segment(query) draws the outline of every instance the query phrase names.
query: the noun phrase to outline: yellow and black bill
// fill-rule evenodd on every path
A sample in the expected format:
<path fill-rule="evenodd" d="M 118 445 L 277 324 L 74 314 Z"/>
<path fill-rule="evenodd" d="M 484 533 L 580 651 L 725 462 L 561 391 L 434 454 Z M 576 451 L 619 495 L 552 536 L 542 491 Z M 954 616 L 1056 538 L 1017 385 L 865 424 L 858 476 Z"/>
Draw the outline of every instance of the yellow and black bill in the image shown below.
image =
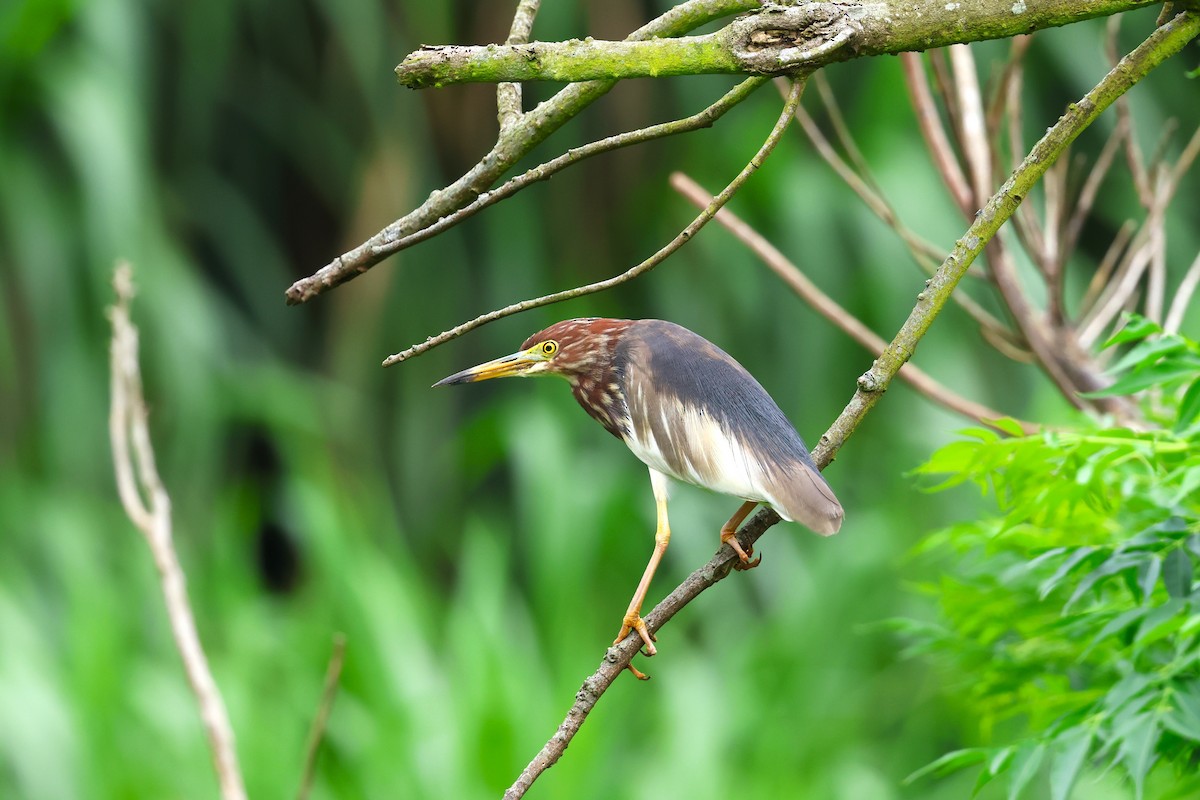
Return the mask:
<path fill-rule="evenodd" d="M 475 382 L 497 378 L 520 376 L 527 374 L 533 368 L 546 363 L 546 359 L 538 354 L 527 351 L 520 351 L 455 373 L 435 383 L 433 387 Z"/>

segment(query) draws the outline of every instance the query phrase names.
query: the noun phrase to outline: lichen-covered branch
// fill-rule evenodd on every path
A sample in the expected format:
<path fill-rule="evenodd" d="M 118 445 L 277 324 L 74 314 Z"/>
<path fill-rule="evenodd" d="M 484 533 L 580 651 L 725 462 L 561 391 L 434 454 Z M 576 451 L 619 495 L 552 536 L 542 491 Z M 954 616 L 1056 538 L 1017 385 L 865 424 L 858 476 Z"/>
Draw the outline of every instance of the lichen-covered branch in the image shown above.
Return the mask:
<path fill-rule="evenodd" d="M 819 468 L 825 468 L 875 404 L 912 353 L 972 263 L 1005 221 L 1010 218 L 1030 189 L 1071 142 L 1108 106 L 1150 71 L 1200 33 L 1200 15 L 1185 12 L 1159 28 L 1052 126 L 986 206 L 920 293 L 908 319 L 869 371 L 859 378 L 857 390 L 847 406 L 822 437 L 812 453 Z M 566 718 L 505 794 L 506 800 L 522 797 L 538 776 L 557 761 L 600 698 L 637 653 L 641 642 L 637 634 L 633 634 L 607 650 L 599 668 L 585 679 Z M 644 617 L 650 632 L 656 632 L 695 597 L 728 575 L 737 556 L 724 544 L 707 564 L 699 568 Z M 752 545 L 781 518 L 773 511 L 764 507 L 739 531 L 738 538 L 744 549 Z"/>
<path fill-rule="evenodd" d="M 783 5 L 765 3 L 761 9 L 738 18 L 719 31 L 700 36 L 615 42 L 590 39 L 531 43 L 508 46 L 426 46 L 408 56 L 395 70 L 401 83 L 413 89 L 454 83 L 549 80 L 566 82 L 698 74 L 780 74 L 802 66 L 813 68 L 852 58 L 924 50 L 960 43 L 1008 37 L 1155 4 L 1152 0 L 1048 0 L 1028 3 L 1009 0 L 978 0 L 956 3 L 939 0 L 919 0 L 905 3 L 812 2 Z"/>
<path fill-rule="evenodd" d="M 433 193 L 418 207 L 386 227 L 360 245 L 335 259 L 312 275 L 295 282 L 284 294 L 289 305 L 305 302 L 363 273 L 399 249 L 397 243 L 463 207 L 485 192 L 523 157 L 581 111 L 612 88 L 614 80 L 599 80 L 573 84 L 519 117 L 517 121 L 501 131 L 494 146 L 479 162 L 453 183 Z M 758 0 L 687 0 L 632 33 L 629 38 L 635 40 L 681 35 L 712 20 L 758 7 Z"/>

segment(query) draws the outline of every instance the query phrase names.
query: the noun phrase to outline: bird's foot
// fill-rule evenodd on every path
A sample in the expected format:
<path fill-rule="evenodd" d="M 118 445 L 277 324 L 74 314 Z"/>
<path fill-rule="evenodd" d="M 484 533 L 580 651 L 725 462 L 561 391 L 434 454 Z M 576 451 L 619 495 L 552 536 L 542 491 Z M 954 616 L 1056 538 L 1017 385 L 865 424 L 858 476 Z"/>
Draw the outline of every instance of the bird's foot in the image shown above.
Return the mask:
<path fill-rule="evenodd" d="M 623 619 L 623 623 L 619 633 L 613 643 L 615 645 L 621 643 L 631 631 L 636 630 L 643 641 L 645 653 L 648 657 L 655 655 L 657 651 L 653 643 L 657 639 L 649 630 L 645 622 L 638 613 L 635 611 L 627 613 Z M 633 670 L 636 676 L 641 674 Z M 644 675 L 639 679 L 644 679 Z"/>
<path fill-rule="evenodd" d="M 739 561 L 734 564 L 734 569 L 740 571 L 752 569 L 758 566 L 761 562 L 762 557 L 761 554 L 751 562 L 750 556 L 753 554 L 753 546 L 743 549 L 736 536 L 736 532 L 723 532 L 721 536 L 722 543 L 727 544 L 732 548 L 739 557 Z"/>

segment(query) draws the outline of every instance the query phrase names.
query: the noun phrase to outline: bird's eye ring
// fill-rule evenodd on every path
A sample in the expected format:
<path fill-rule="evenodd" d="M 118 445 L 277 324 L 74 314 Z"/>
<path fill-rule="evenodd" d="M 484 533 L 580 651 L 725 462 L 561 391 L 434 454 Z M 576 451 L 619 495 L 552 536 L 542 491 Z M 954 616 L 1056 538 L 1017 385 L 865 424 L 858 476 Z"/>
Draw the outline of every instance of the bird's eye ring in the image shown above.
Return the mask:
<path fill-rule="evenodd" d="M 558 343 L 552 340 L 547 340 L 541 344 L 539 348 L 542 355 L 548 357 L 552 356 L 558 351 Z"/>

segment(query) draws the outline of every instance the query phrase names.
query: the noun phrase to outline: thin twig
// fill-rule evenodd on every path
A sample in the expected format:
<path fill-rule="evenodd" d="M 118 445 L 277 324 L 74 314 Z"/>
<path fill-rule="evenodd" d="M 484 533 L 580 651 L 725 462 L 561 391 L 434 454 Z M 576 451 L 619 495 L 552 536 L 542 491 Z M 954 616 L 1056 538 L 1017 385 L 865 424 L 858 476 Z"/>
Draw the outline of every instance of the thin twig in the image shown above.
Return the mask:
<path fill-rule="evenodd" d="M 1164 191 L 1164 182 L 1160 181 L 1146 217 L 1134 238 L 1113 278 L 1105 288 L 1095 305 L 1078 326 L 1078 340 L 1085 347 L 1089 347 L 1100 339 L 1106 329 L 1119 315 L 1135 292 L 1153 256 L 1153 229 L 1159 225 L 1168 199 Z"/>
<path fill-rule="evenodd" d="M 1012 37 L 1009 55 L 988 105 L 986 117 L 987 130 L 993 141 L 1001 142 L 1001 121 L 1008 103 L 1010 89 L 1014 84 L 1020 87 L 1021 77 L 1021 68 L 1026 54 L 1033 40 L 1033 34 Z M 993 159 L 993 172 L 1000 175 L 1004 170 L 998 156 L 1000 148 L 996 147 L 997 158 Z"/>
<path fill-rule="evenodd" d="M 1137 138 L 1136 128 L 1133 124 L 1127 100 L 1123 98 L 1117 101 L 1116 112 L 1118 124 L 1123 126 L 1127 132 L 1124 141 L 1127 165 L 1133 180 L 1134 187 L 1142 206 L 1148 210 L 1153 202 L 1153 192 Z M 1105 50 L 1110 64 L 1115 66 L 1118 60 L 1117 38 L 1121 22 L 1120 15 L 1114 15 L 1107 21 L 1107 34 L 1105 42 Z"/>
<path fill-rule="evenodd" d="M 1148 217 L 1149 233 L 1148 245 L 1150 252 L 1150 259 L 1146 274 L 1144 309 L 1145 316 L 1155 323 L 1162 324 L 1166 298 L 1166 213 L 1168 200 L 1159 201 L 1160 214 Z M 1157 195 L 1170 194 L 1168 184 L 1168 169 L 1153 169 L 1153 182 Z"/>
<path fill-rule="evenodd" d="M 793 118 L 806 82 L 806 76 L 798 76 L 780 117 L 756 154 L 713 202 L 674 238 L 653 255 L 620 275 L 602 281 L 523 301 L 487 313 L 386 358 L 382 366 L 390 366 L 416 356 L 492 321 L 520 312 L 601 291 L 631 280 L 652 269 L 677 250 L 705 225 L 759 167 L 775 147 Z"/>
<path fill-rule="evenodd" d="M 971 190 L 957 158 L 946 135 L 937 106 L 929 87 L 920 52 L 900 53 L 906 83 L 919 127 L 935 165 L 955 204 L 964 214 L 969 215 L 973 209 Z"/>
<path fill-rule="evenodd" d="M 1136 226 L 1133 220 L 1126 220 L 1118 230 L 1091 279 L 1080 301 L 1078 317 L 1082 319 L 1092 312 L 1094 305 L 1101 296 L 1102 291 L 1108 286 L 1111 273 L 1118 263 L 1122 263 L 1122 257 L 1134 234 Z"/>
<path fill-rule="evenodd" d="M 1183 322 L 1193 294 L 1200 283 L 1200 254 L 1198 254 L 1186 273 L 1177 290 L 1164 324 L 1164 329 L 1167 334 L 1177 333 Z"/>
<path fill-rule="evenodd" d="M 321 697 L 318 708 L 307 737 L 300 789 L 297 794 L 297 800 L 308 800 L 315 774 L 316 760 L 336 695 L 345 656 L 346 638 L 344 634 L 336 633 L 333 640 L 333 649 L 327 667 Z"/>
<path fill-rule="evenodd" d="M 984 106 L 976 66 L 970 47 L 965 44 L 955 44 L 948 48 L 954 78 L 956 99 L 960 115 L 962 149 L 971 177 L 971 184 L 974 192 L 972 212 L 983 204 L 992 193 L 991 156 L 987 135 Z"/>
<path fill-rule="evenodd" d="M 729 231 L 819 314 L 843 331 L 875 356 L 882 355 L 888 343 L 872 331 L 856 317 L 823 292 L 793 263 L 763 236 L 726 207 L 717 213 L 715 220 Z M 901 368 L 898 375 L 931 401 L 1005 435 L 1008 431 L 994 422 L 1008 415 L 961 396 L 910 362 Z M 711 199 L 711 195 L 685 173 L 677 172 L 671 176 L 671 186 L 694 205 L 703 208 Z M 1022 421 L 1017 421 L 1026 435 L 1039 431 L 1038 426 Z"/>
<path fill-rule="evenodd" d="M 1044 239 L 1042 249 L 1033 253 L 1033 258 L 1043 277 L 1047 296 L 1047 317 L 1051 328 L 1059 328 L 1064 320 L 1064 288 L 1063 281 L 1064 263 L 1059 257 L 1061 241 L 1066 219 L 1069 157 L 1066 153 L 1048 172 L 1042 183 L 1045 203 L 1044 218 Z"/>
<path fill-rule="evenodd" d="M 509 180 L 495 190 L 480 194 L 474 201 L 420 230 L 396 240 L 391 246 L 393 252 L 398 252 L 427 240 L 459 224 L 480 211 L 509 197 L 535 183 L 546 180 L 565 168 L 597 155 L 632 145 L 709 127 L 769 79 L 765 77 L 751 77 L 742 81 L 711 105 L 691 116 L 613 135 L 570 150 Z"/>
<path fill-rule="evenodd" d="M 1165 59 L 1175 53 L 1200 32 L 1200 17 L 1183 14 L 1160 28 L 1121 62 L 1121 69 L 1109 73 L 1081 102 L 1070 108 L 1046 134 L 981 211 L 931 280 L 899 332 L 870 370 L 859 378 L 856 393 L 813 450 L 813 461 L 822 469 L 827 466 L 880 398 L 945 304 L 974 259 L 1062 150 L 1115 99 Z M 602 695 L 630 662 L 642 644 L 636 632 L 607 650 L 599 668 L 585 680 L 563 722 L 504 795 L 507 800 L 522 798 L 536 779 L 559 759 Z M 737 556 L 730 547 L 723 545 L 708 563 L 695 571 L 644 618 L 650 631 L 655 633 L 696 596 L 728 575 Z M 738 532 L 738 541 L 745 550 L 781 519 L 773 510 L 763 508 Z"/>
<path fill-rule="evenodd" d="M 818 71 L 813 78 L 818 89 L 821 100 L 828 113 L 830 122 L 838 140 L 844 149 L 858 174 L 875 193 L 882 197 L 882 190 L 874 179 L 867 162 L 860 150 L 843 116 L 837 97 L 823 71 Z M 784 92 L 784 87 L 780 86 L 780 90 Z M 799 113 L 804 114 L 803 107 Z M 938 252 L 939 260 L 942 254 Z"/>
<path fill-rule="evenodd" d="M 1100 187 L 1110 168 L 1121 145 L 1126 130 L 1118 123 L 1113 129 L 1096 161 L 1093 165 L 1081 189 L 1061 240 L 1058 258 L 1065 263 L 1069 253 L 1073 252 L 1084 225 L 1092 209 Z"/>
<path fill-rule="evenodd" d="M 944 254 L 944 248 L 924 239 L 903 223 L 894 209 L 867 174 L 857 171 L 841 158 L 807 111 L 802 106 L 797 112 L 797 118 L 804 133 L 818 154 L 879 219 L 899 236 L 919 266 L 926 272 L 932 272 Z"/>
<path fill-rule="evenodd" d="M 111 359 L 111 404 L 109 427 L 118 492 L 127 514 L 140 531 L 152 552 L 175 645 L 180 654 L 190 686 L 196 698 L 212 756 L 223 800 L 244 800 L 246 794 L 234 747 L 234 736 L 223 699 L 210 671 L 187 595 L 185 577 L 173 545 L 170 500 L 156 467 L 138 361 L 138 333 L 131 320 L 129 309 L 134 290 L 130 265 L 119 263 L 112 278 L 117 300 L 108 313 L 112 326 Z"/>
<path fill-rule="evenodd" d="M 503 131 L 518 123 L 522 116 L 522 90 L 520 82 L 497 83 L 497 109 L 499 128 Z M 528 42 L 534 20 L 539 10 L 540 0 L 519 0 L 514 16 L 509 35 L 506 40 L 505 45 L 516 45 Z"/>
<path fill-rule="evenodd" d="M 927 274 L 932 274 L 944 255 L 944 249 L 924 239 L 907 227 L 869 174 L 860 174 L 842 159 L 809 114 L 802 107 L 797 110 L 797 118 L 804 133 L 818 154 L 881 221 L 898 235 L 919 267 Z M 1000 338 L 1019 350 L 1018 335 L 964 292 L 957 292 L 952 296 L 956 303 L 986 331 L 996 338 Z M 865 170 L 865 160 L 860 156 L 860 170 Z"/>

